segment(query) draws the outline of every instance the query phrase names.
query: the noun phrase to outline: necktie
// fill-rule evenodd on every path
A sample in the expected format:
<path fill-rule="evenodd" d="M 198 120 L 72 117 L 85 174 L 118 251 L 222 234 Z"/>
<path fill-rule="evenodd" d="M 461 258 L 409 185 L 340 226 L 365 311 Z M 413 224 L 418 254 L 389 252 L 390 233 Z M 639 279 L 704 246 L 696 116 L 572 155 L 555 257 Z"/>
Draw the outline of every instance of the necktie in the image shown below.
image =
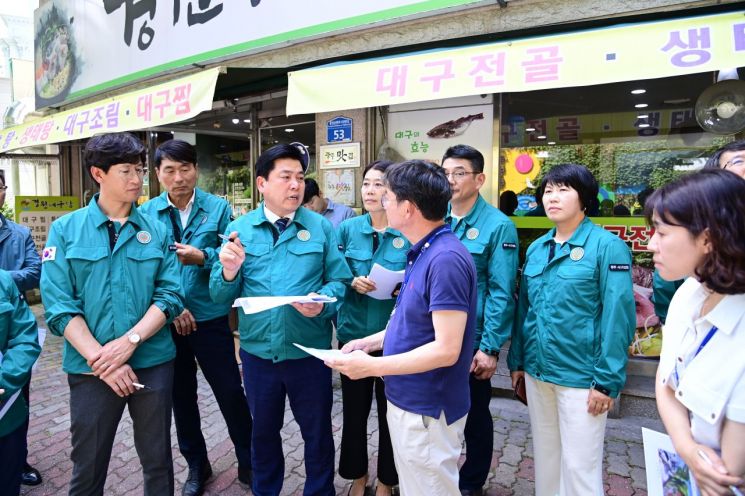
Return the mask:
<path fill-rule="evenodd" d="M 275 228 L 276 226 L 277 232 L 273 232 L 274 241 L 275 245 L 279 237 L 284 231 L 287 227 L 289 223 L 290 219 L 286 218 L 278 218 L 274 223 Z"/>

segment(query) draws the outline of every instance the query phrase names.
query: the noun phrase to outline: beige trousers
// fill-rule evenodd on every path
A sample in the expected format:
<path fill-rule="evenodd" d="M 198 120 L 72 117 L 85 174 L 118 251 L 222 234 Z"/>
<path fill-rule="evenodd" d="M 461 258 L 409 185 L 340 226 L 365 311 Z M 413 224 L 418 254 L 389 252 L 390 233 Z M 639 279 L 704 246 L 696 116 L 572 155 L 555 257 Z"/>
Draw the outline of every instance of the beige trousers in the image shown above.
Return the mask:
<path fill-rule="evenodd" d="M 459 496 L 458 480 L 459 474 L 457 464 L 461 453 L 464 429 L 467 415 L 447 426 L 444 413 L 437 419 L 405 411 L 388 402 L 387 417 L 396 468 L 399 476 L 399 485 L 402 496 Z"/>

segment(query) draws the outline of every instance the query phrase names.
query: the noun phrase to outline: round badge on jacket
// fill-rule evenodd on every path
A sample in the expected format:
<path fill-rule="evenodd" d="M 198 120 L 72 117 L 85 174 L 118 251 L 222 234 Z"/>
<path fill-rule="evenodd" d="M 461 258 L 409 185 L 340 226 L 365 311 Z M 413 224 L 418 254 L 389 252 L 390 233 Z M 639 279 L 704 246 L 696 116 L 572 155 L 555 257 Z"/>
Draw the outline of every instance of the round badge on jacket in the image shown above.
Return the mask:
<path fill-rule="evenodd" d="M 580 247 L 576 247 L 571 250 L 570 255 L 571 260 L 576 261 L 578 261 L 582 259 L 584 255 L 584 249 Z"/>
<path fill-rule="evenodd" d="M 471 228 L 467 230 L 466 235 L 467 239 L 472 240 L 476 239 L 479 235 L 479 230 L 476 228 Z"/>
<path fill-rule="evenodd" d="M 403 239 L 399 237 L 396 237 L 392 242 L 393 247 L 397 249 L 399 249 L 403 248 L 405 243 Z"/>
<path fill-rule="evenodd" d="M 151 240 L 152 238 L 150 233 L 146 231 L 139 231 L 136 235 L 136 240 L 142 244 L 148 244 Z"/>
<path fill-rule="evenodd" d="M 301 241 L 306 241 L 310 240 L 311 236 L 310 232 L 306 230 L 299 230 L 297 234 L 297 238 Z"/>

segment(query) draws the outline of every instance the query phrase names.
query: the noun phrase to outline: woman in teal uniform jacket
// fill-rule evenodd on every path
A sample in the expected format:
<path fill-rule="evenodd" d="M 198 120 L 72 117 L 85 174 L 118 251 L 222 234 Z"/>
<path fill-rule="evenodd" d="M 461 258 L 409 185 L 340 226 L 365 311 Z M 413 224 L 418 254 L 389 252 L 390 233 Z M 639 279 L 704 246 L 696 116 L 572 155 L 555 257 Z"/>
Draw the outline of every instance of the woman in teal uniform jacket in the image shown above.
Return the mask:
<path fill-rule="evenodd" d="M 346 342 L 368 336 L 384 329 L 396 301 L 392 298 L 380 300 L 366 295 L 376 289 L 375 281 L 368 277 L 372 266 L 376 263 L 390 270 L 399 271 L 405 268 L 406 254 L 410 246 L 407 240 L 398 232 L 388 227 L 387 217 L 380 200 L 384 191 L 383 174 L 392 162 L 379 161 L 369 164 L 364 172 L 361 193 L 366 214 L 342 222 L 337 231 L 340 247 L 354 275 L 351 286 L 347 288 L 343 302 L 339 309 L 337 334 L 340 349 Z M 386 419 L 386 400 L 382 378 L 369 378 L 353 380 L 342 374 L 343 424 L 339 473 L 343 478 L 354 480 L 349 491 L 350 495 L 363 495 L 368 480 L 367 421 L 372 403 L 373 391 L 376 397 L 379 425 L 378 483 L 376 494 L 382 496 L 391 494 L 392 487 L 399 484 Z"/>
<path fill-rule="evenodd" d="M 18 288 L 8 272 L 0 270 L 0 458 L 0 492 L 5 495 L 14 496 L 20 494 L 21 476 L 24 459 L 25 441 L 26 433 L 23 425 L 28 413 L 28 406 L 23 396 L 17 394 L 28 380 L 33 365 L 40 353 L 36 320 L 25 302 L 21 299 Z"/>
<path fill-rule="evenodd" d="M 522 375 L 525 379 L 534 449 L 536 495 L 603 495 L 602 461 L 605 426 L 608 412 L 624 384 L 627 350 L 633 336 L 635 324 L 635 306 L 632 288 L 630 251 L 622 240 L 591 222 L 585 215 L 596 200 L 599 184 L 583 165 L 565 164 L 551 169 L 543 179 L 536 195 L 555 227 L 528 247 L 520 285 L 520 294 L 508 362 L 514 385 Z"/>

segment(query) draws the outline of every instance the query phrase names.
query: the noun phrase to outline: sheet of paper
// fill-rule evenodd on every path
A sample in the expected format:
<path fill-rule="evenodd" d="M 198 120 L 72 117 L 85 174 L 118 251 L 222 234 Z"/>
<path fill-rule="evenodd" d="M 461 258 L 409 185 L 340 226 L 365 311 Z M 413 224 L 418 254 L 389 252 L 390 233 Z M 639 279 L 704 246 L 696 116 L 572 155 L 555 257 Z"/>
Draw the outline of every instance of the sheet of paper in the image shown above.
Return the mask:
<path fill-rule="evenodd" d="M 335 349 L 325 350 L 306 347 L 296 343 L 292 343 L 297 347 L 310 355 L 323 360 L 332 359 L 344 355 L 341 350 Z"/>
<path fill-rule="evenodd" d="M 368 296 L 380 300 L 390 299 L 394 298 L 392 294 L 398 285 L 404 281 L 404 270 L 398 271 L 392 271 L 383 267 L 375 262 L 368 277 L 375 283 L 376 289 L 366 294 Z"/>
<path fill-rule="evenodd" d="M 323 295 L 311 296 L 303 295 L 305 296 L 277 296 L 255 297 L 249 297 L 237 298 L 234 302 L 232 306 L 242 308 L 245 314 L 253 314 L 268 310 L 276 307 L 292 303 L 332 303 L 336 301 L 336 298 Z"/>
<path fill-rule="evenodd" d="M 676 452 L 669 436 L 665 434 L 642 427 L 642 431 L 647 481 L 648 496 L 663 496 L 667 494 L 680 494 L 676 489 L 682 487 L 686 489 L 686 494 L 693 495 L 699 495 L 698 489 L 695 485 L 695 481 L 691 476 L 688 468 Z"/>

